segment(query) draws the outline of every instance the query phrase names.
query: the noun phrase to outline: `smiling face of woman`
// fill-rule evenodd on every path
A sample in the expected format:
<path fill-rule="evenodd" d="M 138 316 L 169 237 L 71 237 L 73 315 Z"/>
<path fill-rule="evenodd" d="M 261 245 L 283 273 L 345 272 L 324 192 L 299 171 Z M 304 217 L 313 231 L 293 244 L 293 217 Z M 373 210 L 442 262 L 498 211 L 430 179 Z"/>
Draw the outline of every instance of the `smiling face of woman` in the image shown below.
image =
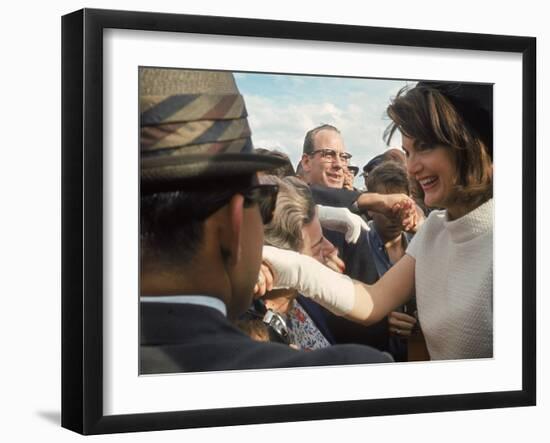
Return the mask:
<path fill-rule="evenodd" d="M 491 155 L 492 138 L 490 134 L 492 125 L 492 115 L 488 115 L 485 108 L 480 108 L 475 100 L 460 111 L 454 104 L 463 93 L 466 98 L 473 96 L 468 85 L 455 83 L 429 84 L 421 82 L 412 88 L 403 88 L 387 109 L 387 113 L 392 121 L 385 135 L 387 142 L 398 129 L 403 136 L 403 149 L 407 155 L 407 169 L 410 176 L 418 181 L 426 195 L 424 199 L 427 206 L 447 209 L 447 216 L 451 219 L 458 218 L 477 207 L 492 197 L 492 185 L 493 169 Z M 485 123 L 478 129 L 483 132 L 479 134 L 476 124 L 482 116 Z"/>
<path fill-rule="evenodd" d="M 456 194 L 457 172 L 455 164 L 450 149 L 443 146 L 428 147 L 412 138 L 402 135 L 402 146 L 406 156 L 407 162 L 407 169 L 409 176 L 418 181 L 425 195 L 424 200 L 425 204 L 429 207 L 444 208 L 455 218 L 459 217 L 463 211 L 463 205 L 456 202 Z"/>

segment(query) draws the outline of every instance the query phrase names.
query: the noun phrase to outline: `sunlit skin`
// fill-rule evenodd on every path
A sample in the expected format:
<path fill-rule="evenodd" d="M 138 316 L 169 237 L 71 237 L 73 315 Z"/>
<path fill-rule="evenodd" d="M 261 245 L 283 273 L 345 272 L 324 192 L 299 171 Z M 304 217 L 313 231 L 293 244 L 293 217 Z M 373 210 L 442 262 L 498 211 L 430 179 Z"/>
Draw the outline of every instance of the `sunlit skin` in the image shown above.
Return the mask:
<path fill-rule="evenodd" d="M 320 185 L 335 188 L 342 188 L 344 183 L 344 171 L 345 163 L 337 157 L 334 162 L 324 161 L 321 155 L 317 154 L 312 156 L 305 154 L 302 157 L 302 165 L 306 181 L 311 184 Z M 335 150 L 337 152 L 345 152 L 345 147 L 341 135 L 333 130 L 325 129 L 316 133 L 313 138 L 314 151 L 319 149 L 328 148 Z"/>
<path fill-rule="evenodd" d="M 402 134 L 402 148 L 405 153 L 407 162 L 407 169 L 409 176 L 417 180 L 425 193 L 424 201 L 427 207 L 446 209 L 450 220 L 461 217 L 471 210 L 464 204 L 455 202 L 455 185 L 457 176 L 455 163 L 451 156 L 449 148 L 442 146 L 425 146 L 421 143 L 416 143 L 416 140 Z"/>

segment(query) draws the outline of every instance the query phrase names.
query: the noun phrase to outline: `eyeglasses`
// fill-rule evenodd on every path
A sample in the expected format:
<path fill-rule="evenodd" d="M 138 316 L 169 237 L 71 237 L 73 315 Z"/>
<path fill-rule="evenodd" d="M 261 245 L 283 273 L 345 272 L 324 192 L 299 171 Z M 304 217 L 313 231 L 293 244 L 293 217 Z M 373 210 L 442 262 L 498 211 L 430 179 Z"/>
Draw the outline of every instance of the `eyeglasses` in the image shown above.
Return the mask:
<path fill-rule="evenodd" d="M 359 170 L 359 168 L 355 166 L 348 166 L 348 170 L 352 173 L 354 177 L 356 176 Z"/>
<path fill-rule="evenodd" d="M 340 152 L 330 148 L 324 148 L 315 150 L 308 154 L 308 155 L 312 157 L 319 152 L 322 160 L 326 162 L 335 162 L 337 157 L 339 158 L 341 162 L 345 164 L 349 163 L 349 162 L 352 157 L 351 153 L 345 152 Z"/>
<path fill-rule="evenodd" d="M 263 224 L 266 225 L 272 221 L 274 211 L 276 206 L 278 190 L 278 185 L 264 184 L 259 184 L 250 187 L 239 193 L 243 195 L 244 199 L 244 206 L 247 207 L 257 204 L 259 206 Z"/>
<path fill-rule="evenodd" d="M 263 223 L 267 224 L 271 222 L 276 204 L 278 189 L 278 185 L 264 184 L 254 184 L 247 187 L 234 187 L 229 183 L 225 190 L 217 192 L 211 197 L 205 195 L 204 203 L 201 208 L 196 208 L 196 220 L 203 220 L 227 204 L 235 194 L 241 194 L 244 198 L 244 207 L 249 207 L 255 204 L 259 206 Z"/>

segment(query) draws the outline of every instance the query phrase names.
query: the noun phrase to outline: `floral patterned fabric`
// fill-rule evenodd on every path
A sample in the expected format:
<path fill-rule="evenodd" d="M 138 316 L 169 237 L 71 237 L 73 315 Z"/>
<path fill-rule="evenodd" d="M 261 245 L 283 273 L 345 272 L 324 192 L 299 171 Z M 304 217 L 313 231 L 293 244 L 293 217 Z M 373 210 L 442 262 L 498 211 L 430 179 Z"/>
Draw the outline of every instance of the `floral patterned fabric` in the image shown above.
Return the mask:
<path fill-rule="evenodd" d="M 286 317 L 287 326 L 289 331 L 289 336 L 292 343 L 297 345 L 303 350 L 308 350 L 321 349 L 330 346 L 329 342 L 320 331 L 305 310 L 301 306 L 298 301 L 294 301 L 293 305 L 288 313 Z"/>

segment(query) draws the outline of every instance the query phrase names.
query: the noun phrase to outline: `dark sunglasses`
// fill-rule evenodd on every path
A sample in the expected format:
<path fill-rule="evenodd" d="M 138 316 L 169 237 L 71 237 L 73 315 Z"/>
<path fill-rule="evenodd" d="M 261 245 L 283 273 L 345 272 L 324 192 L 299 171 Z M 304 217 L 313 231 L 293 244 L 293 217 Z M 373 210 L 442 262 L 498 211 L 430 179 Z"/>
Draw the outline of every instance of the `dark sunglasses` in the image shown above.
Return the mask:
<path fill-rule="evenodd" d="M 359 168 L 355 166 L 348 166 L 348 170 L 352 173 L 354 177 L 358 175 L 357 174 L 359 170 Z"/>
<path fill-rule="evenodd" d="M 257 204 L 259 206 L 263 224 L 269 224 L 272 220 L 276 205 L 278 190 L 278 185 L 264 184 L 258 184 L 250 187 L 243 191 L 239 192 L 244 198 L 244 206 L 247 207 Z"/>

